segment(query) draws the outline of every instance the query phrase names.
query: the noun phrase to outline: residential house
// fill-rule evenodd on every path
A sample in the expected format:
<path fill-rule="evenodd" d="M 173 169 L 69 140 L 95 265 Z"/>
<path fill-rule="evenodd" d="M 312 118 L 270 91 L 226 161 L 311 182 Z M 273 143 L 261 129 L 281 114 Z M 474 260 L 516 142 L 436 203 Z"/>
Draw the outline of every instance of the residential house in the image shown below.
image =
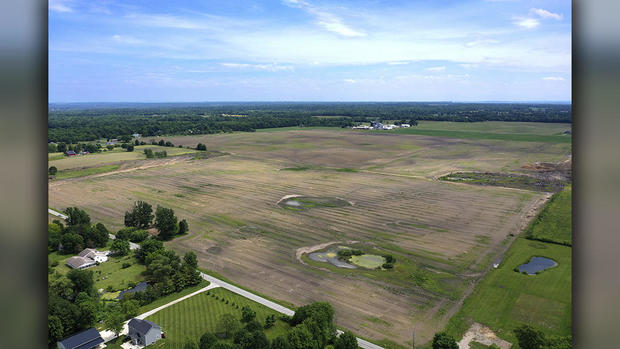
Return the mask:
<path fill-rule="evenodd" d="M 131 137 L 136 138 L 140 138 L 141 136 L 141 134 L 135 133 L 131 135 L 133 136 Z"/>
<path fill-rule="evenodd" d="M 84 269 L 97 264 L 96 263 L 96 262 L 92 259 L 79 256 L 74 256 L 72 257 L 71 257 L 67 260 L 66 265 L 74 269 Z"/>
<path fill-rule="evenodd" d="M 83 349 L 102 348 L 101 344 L 105 342 L 104 341 L 99 332 L 94 328 L 90 328 L 86 330 L 57 342 L 58 349 Z"/>
<path fill-rule="evenodd" d="M 407 128 L 412 126 L 410 124 L 406 124 L 404 123 L 399 126 L 402 128 Z"/>
<path fill-rule="evenodd" d="M 160 326 L 150 321 L 133 318 L 128 323 L 128 335 L 131 339 L 132 344 L 136 345 L 140 345 L 147 346 L 152 344 L 162 338 L 162 332 Z"/>
<path fill-rule="evenodd" d="M 91 248 L 87 248 L 81 252 L 80 252 L 78 256 L 74 256 L 68 259 L 66 263 L 69 267 L 76 269 L 84 269 L 99 263 L 107 262 L 108 258 L 109 251 L 101 252 Z"/>
<path fill-rule="evenodd" d="M 95 261 L 95 262 L 102 263 L 107 261 L 108 257 L 109 251 L 100 252 L 95 249 L 90 248 L 86 248 L 81 252 L 79 254 L 80 257 L 83 257 L 91 259 Z"/>

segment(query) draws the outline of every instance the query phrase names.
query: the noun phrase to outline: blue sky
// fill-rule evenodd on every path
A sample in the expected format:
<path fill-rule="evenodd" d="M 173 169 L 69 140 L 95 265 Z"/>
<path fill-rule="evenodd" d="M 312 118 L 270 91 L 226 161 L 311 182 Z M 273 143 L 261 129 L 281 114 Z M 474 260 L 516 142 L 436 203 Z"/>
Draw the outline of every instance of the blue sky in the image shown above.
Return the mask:
<path fill-rule="evenodd" d="M 189 1 L 103 1 L 49 0 L 49 102 L 289 101 L 571 101 L 571 4 L 570 0 L 382 1 L 361 0 L 351 1 L 286 0 L 262 1 L 225 1 L 221 0 Z"/>

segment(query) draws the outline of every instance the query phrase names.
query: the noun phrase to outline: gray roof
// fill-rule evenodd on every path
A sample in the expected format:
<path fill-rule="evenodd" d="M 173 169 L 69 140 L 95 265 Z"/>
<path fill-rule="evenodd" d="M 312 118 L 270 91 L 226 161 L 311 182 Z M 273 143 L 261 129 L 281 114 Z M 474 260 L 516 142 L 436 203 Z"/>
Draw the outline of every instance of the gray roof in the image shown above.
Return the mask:
<path fill-rule="evenodd" d="M 129 327 L 134 329 L 139 333 L 144 336 L 146 333 L 152 329 L 155 329 L 161 331 L 161 327 L 158 325 L 150 321 L 134 318 L 129 321 L 128 325 Z"/>
<path fill-rule="evenodd" d="M 86 265 L 93 265 L 96 263 L 92 260 L 84 257 L 76 256 L 72 256 L 74 257 L 69 258 L 66 263 L 67 265 L 73 268 L 78 268 L 82 267 Z"/>
<path fill-rule="evenodd" d="M 93 348 L 100 344 L 104 342 L 98 331 L 94 328 L 89 328 L 89 329 L 74 335 L 63 340 L 59 341 L 65 348 L 70 349 L 88 349 Z"/>
<path fill-rule="evenodd" d="M 97 250 L 91 248 L 87 248 L 85 249 L 79 253 L 79 256 L 82 257 L 86 257 L 89 253 L 93 252 L 97 252 Z"/>
<path fill-rule="evenodd" d="M 122 291 L 121 291 L 117 297 L 117 299 L 121 299 L 122 298 L 124 294 L 130 294 L 132 293 L 145 291 L 147 289 L 148 283 L 146 282 L 140 282 L 134 287 L 133 288 Z"/>

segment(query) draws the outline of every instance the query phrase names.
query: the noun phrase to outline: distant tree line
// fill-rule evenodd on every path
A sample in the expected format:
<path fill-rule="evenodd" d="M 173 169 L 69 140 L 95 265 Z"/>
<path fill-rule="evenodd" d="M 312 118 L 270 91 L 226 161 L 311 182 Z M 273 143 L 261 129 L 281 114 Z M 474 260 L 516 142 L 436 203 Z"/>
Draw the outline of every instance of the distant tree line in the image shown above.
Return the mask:
<path fill-rule="evenodd" d="M 134 133 L 140 133 L 144 137 L 178 134 L 206 134 L 239 131 L 251 132 L 258 129 L 295 126 L 321 126 L 344 127 L 377 119 L 406 121 L 425 120 L 471 122 L 494 120 L 498 121 L 571 122 L 571 104 L 483 103 L 220 103 L 180 104 L 156 104 L 96 105 L 83 104 L 73 105 L 50 105 L 48 122 L 48 140 L 55 142 L 74 143 L 104 138 L 118 138 L 122 141 Z M 240 117 L 232 115 L 245 115 Z M 320 116 L 331 116 L 326 118 Z"/>

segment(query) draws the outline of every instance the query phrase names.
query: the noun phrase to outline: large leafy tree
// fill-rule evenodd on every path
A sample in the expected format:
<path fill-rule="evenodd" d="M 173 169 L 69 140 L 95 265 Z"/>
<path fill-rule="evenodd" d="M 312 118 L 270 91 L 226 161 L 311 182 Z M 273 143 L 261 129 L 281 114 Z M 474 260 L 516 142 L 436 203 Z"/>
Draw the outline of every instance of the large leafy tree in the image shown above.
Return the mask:
<path fill-rule="evenodd" d="M 357 339 L 350 331 L 345 331 L 345 332 L 340 335 L 340 336 L 335 342 L 334 348 L 337 349 L 356 349 L 358 348 Z"/>
<path fill-rule="evenodd" d="M 538 349 L 542 348 L 546 343 L 546 341 L 544 333 L 540 331 L 535 329 L 529 325 L 525 324 L 518 327 L 513 330 L 518 341 L 520 348 L 525 349 Z"/>
<path fill-rule="evenodd" d="M 110 252 L 115 255 L 122 256 L 129 254 L 130 250 L 130 245 L 128 241 L 120 239 L 115 239 L 112 243 L 110 247 Z"/>
<path fill-rule="evenodd" d="M 72 254 L 80 252 L 84 247 L 84 240 L 82 236 L 72 232 L 70 232 L 63 235 L 60 240 L 61 241 L 62 249 L 64 253 Z"/>
<path fill-rule="evenodd" d="M 455 339 L 450 335 L 444 332 L 439 332 L 441 333 L 436 333 L 433 339 L 432 344 L 432 348 L 435 349 L 458 349 L 458 345 Z"/>
<path fill-rule="evenodd" d="M 199 344 L 200 348 L 201 349 L 211 349 L 214 344 L 218 341 L 217 337 L 212 333 L 211 332 L 207 332 L 201 336 Z"/>
<path fill-rule="evenodd" d="M 224 338 L 229 338 L 238 330 L 240 325 L 237 319 L 231 314 L 227 313 L 222 315 L 219 321 L 216 326 L 216 332 Z"/>
<path fill-rule="evenodd" d="M 158 206 L 155 215 L 155 225 L 159 232 L 159 237 L 163 240 L 167 240 L 171 238 L 177 231 L 177 218 L 174 214 L 173 210 L 169 208 L 165 208 L 161 206 Z"/>
<path fill-rule="evenodd" d="M 153 211 L 151 205 L 143 201 L 136 201 L 132 210 L 125 213 L 125 218 L 124 223 L 126 227 L 147 228 L 150 226 L 153 219 Z"/>
<path fill-rule="evenodd" d="M 66 221 L 68 225 L 73 226 L 75 225 L 90 224 L 90 218 L 88 214 L 83 210 L 82 210 L 77 207 L 69 207 L 64 211 L 67 216 Z"/>

